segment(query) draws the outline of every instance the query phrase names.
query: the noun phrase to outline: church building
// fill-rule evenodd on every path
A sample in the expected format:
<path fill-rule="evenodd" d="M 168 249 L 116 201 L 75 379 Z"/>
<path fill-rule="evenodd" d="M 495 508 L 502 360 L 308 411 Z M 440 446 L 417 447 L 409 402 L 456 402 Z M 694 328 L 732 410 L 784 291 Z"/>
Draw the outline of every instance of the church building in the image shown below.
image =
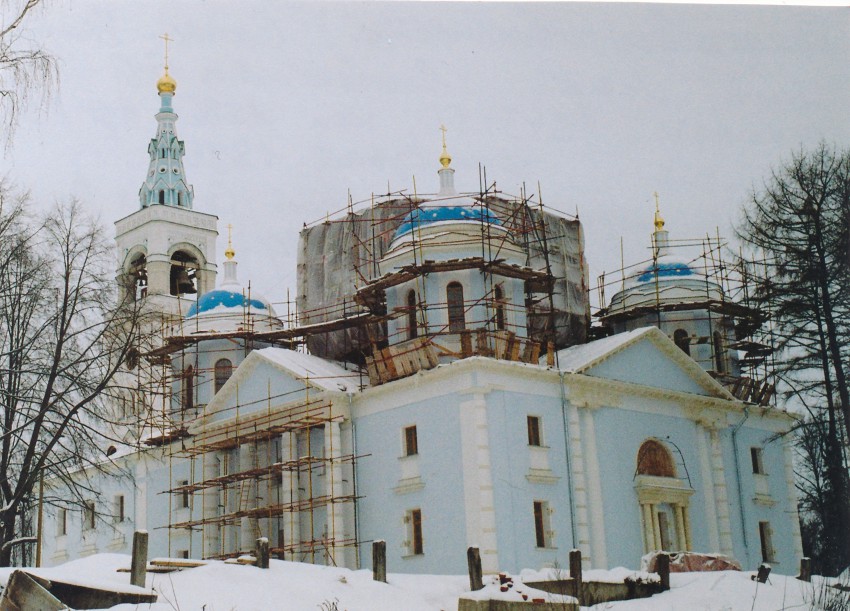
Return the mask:
<path fill-rule="evenodd" d="M 457 193 L 444 131 L 436 194 L 388 194 L 374 205 L 304 228 L 299 239 L 297 313 L 285 315 L 238 279 L 235 249 L 230 234 L 220 276 L 216 258 L 218 217 L 205 213 L 186 177 L 173 102 L 177 85 L 167 70 L 157 84 L 159 100 L 155 134 L 148 146 L 149 163 L 136 210 L 116 223 L 117 289 L 147 303 L 160 334 L 129 369 L 126 446 L 105 460 L 103 472 L 80 474 L 98 494 L 46 510 L 43 563 L 52 564 L 99 552 L 130 552 L 133 530 L 148 530 L 150 557 L 229 558 L 252 553 L 258 537 L 267 537 L 274 558 L 359 568 L 371 567 L 371 541 L 386 540 L 389 572 L 463 575 L 467 546 L 479 547 L 485 573 L 568 564 L 568 550 L 579 548 L 587 568 L 638 567 L 642 555 L 654 550 L 711 552 L 734 556 L 747 570 L 769 561 L 780 572 L 792 572 L 802 554 L 790 449 L 785 437 L 793 418 L 771 404 L 768 386 L 742 381 L 740 330 L 752 316 L 700 270 L 673 255 L 664 221 L 656 211 L 653 260 L 625 283 L 600 312 L 601 327 L 591 325 L 581 223 L 530 201 L 495 191 Z M 63 487 L 54 482 L 50 494 L 62 498 Z"/>

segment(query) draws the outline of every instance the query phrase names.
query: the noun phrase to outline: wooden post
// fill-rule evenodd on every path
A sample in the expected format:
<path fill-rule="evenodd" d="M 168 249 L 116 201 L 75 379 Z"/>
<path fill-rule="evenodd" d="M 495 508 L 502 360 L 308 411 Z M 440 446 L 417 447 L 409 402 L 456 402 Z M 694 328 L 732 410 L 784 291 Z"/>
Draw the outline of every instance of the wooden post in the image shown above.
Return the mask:
<path fill-rule="evenodd" d="M 479 548 L 475 547 L 469 547 L 467 550 L 468 572 L 469 572 L 470 588 L 473 591 L 481 590 L 484 586 L 483 583 L 482 568 Z"/>
<path fill-rule="evenodd" d="M 555 366 L 555 346 L 554 342 L 550 341 L 547 344 L 547 350 L 546 357 L 547 367 L 551 368 Z"/>
<path fill-rule="evenodd" d="M 257 539 L 256 546 L 256 567 L 263 569 L 269 569 L 269 540 L 265 537 L 261 537 Z"/>
<path fill-rule="evenodd" d="M 148 547 L 148 535 L 147 531 L 142 530 L 134 532 L 132 549 L 131 572 L 130 582 L 134 586 L 145 587 L 146 570 Z"/>
<path fill-rule="evenodd" d="M 670 556 L 666 553 L 660 553 L 657 557 L 656 561 L 657 571 L 659 575 L 662 592 L 670 589 Z"/>
<path fill-rule="evenodd" d="M 386 571 L 386 543 L 383 539 L 374 541 L 372 546 L 373 566 L 373 580 L 376 581 L 387 582 Z"/>
<path fill-rule="evenodd" d="M 800 563 L 800 573 L 798 579 L 802 581 L 809 582 L 811 581 L 811 559 L 808 557 L 802 557 Z"/>
<path fill-rule="evenodd" d="M 762 584 L 767 582 L 769 575 L 771 571 L 771 567 L 766 564 L 760 564 L 757 574 L 752 578 Z"/>
<path fill-rule="evenodd" d="M 580 606 L 582 599 L 582 584 L 583 580 L 582 573 L 582 564 L 581 551 L 578 549 L 574 549 L 569 552 L 569 572 L 574 584 L 575 592 L 574 596 L 578 599 Z"/>

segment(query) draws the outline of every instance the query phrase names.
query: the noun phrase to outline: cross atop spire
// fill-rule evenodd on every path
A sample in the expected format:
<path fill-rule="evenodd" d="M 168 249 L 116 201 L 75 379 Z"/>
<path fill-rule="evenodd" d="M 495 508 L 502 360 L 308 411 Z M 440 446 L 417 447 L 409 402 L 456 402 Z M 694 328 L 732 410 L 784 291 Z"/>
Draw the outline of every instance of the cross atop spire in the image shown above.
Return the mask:
<path fill-rule="evenodd" d="M 665 222 L 660 213 L 659 202 L 659 194 L 656 192 L 654 192 L 655 204 L 656 209 L 655 211 L 654 224 L 657 231 L 662 231 L 665 225 Z"/>
<path fill-rule="evenodd" d="M 164 62 L 165 60 L 164 67 L 167 74 L 168 69 L 168 43 L 174 41 L 174 39 L 170 38 L 167 32 L 165 34 L 159 37 L 164 40 L 165 44 L 165 51 Z"/>
<path fill-rule="evenodd" d="M 446 136 L 447 128 L 441 124 L 440 129 L 442 133 L 442 152 L 439 160 L 443 168 L 449 168 L 452 159 L 448 152 L 446 146 Z"/>
<path fill-rule="evenodd" d="M 228 243 L 227 248 L 224 253 L 227 260 L 229 261 L 233 259 L 235 255 L 235 251 L 232 246 L 232 224 L 227 224 L 228 234 Z"/>

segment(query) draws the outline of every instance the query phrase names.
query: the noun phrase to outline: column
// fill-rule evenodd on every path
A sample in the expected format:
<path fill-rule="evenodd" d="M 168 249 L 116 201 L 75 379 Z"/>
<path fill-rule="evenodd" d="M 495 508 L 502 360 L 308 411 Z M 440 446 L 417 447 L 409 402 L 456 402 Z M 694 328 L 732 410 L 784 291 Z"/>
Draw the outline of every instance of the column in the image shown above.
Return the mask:
<path fill-rule="evenodd" d="M 283 541 L 278 541 L 278 546 L 295 546 L 300 540 L 300 531 L 299 512 L 291 510 L 283 512 L 282 519 Z M 298 480 L 298 473 L 294 466 L 281 472 L 281 502 L 285 505 L 295 503 L 299 499 Z M 289 463 L 293 465 L 297 458 L 297 438 L 295 432 L 281 434 L 281 455 L 283 463 Z M 294 550 L 284 555 L 287 560 L 297 560 Z"/>
<path fill-rule="evenodd" d="M 254 549 L 259 530 L 256 517 L 242 517 L 240 521 L 240 551 L 248 552 Z M 257 481 L 253 479 L 246 479 L 239 482 L 239 505 L 238 510 L 242 511 L 256 508 L 257 488 Z M 256 449 L 253 442 L 240 444 L 239 453 L 239 471 L 246 471 L 257 467 Z"/>
<path fill-rule="evenodd" d="M 653 550 L 654 538 L 652 531 L 652 519 L 648 503 L 641 503 L 640 506 L 642 522 L 642 528 L 644 547 L 644 553 L 647 553 Z"/>
<path fill-rule="evenodd" d="M 683 506 L 675 503 L 672 507 L 673 507 L 678 544 L 681 551 L 687 551 L 688 547 L 688 544 L 685 527 L 685 510 Z"/>
<path fill-rule="evenodd" d="M 797 509 L 797 490 L 794 482 L 793 461 L 793 451 L 789 435 L 786 439 L 783 449 L 784 455 L 785 479 L 788 491 L 788 510 L 786 514 L 790 520 L 791 526 L 791 534 L 795 557 L 798 558 L 803 558 L 802 540 L 801 539 L 799 517 Z"/>
<path fill-rule="evenodd" d="M 661 550 L 662 548 L 659 519 L 656 505 L 650 503 L 649 508 L 650 511 L 653 535 L 654 550 Z"/>
<path fill-rule="evenodd" d="M 343 514 L 344 504 L 333 500 L 343 496 L 343 485 L 341 457 L 341 444 L 340 425 L 339 421 L 329 421 L 324 424 L 324 455 L 326 460 L 325 467 L 325 493 L 331 500 L 327 510 L 327 530 L 330 541 L 328 546 L 332 564 L 337 567 L 342 564 L 337 542 L 345 539 Z"/>
<path fill-rule="evenodd" d="M 219 555 L 221 550 L 220 535 L 220 525 L 216 523 L 208 523 L 203 525 L 203 535 L 204 541 L 202 554 L 205 559 Z M 219 516 L 219 497 L 220 493 L 218 486 L 202 490 L 203 500 L 203 518 L 207 519 Z M 219 459 L 218 452 L 207 452 L 203 457 L 202 480 L 207 480 L 219 476 Z"/>

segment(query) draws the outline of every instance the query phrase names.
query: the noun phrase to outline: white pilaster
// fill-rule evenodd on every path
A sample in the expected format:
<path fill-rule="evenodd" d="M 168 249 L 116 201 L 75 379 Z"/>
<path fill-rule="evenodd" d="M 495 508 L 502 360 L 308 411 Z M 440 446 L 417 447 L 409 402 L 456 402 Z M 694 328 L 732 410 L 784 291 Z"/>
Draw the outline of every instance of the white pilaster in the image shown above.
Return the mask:
<path fill-rule="evenodd" d="M 799 517 L 797 507 L 797 490 L 794 482 L 793 459 L 793 449 L 789 434 L 783 444 L 785 480 L 788 492 L 788 515 L 791 522 L 791 534 L 795 557 L 802 558 L 803 554 Z"/>
<path fill-rule="evenodd" d="M 300 541 L 300 526 L 299 513 L 295 511 L 284 511 L 282 518 L 284 542 L 279 542 L 279 545 L 294 546 Z M 297 502 L 299 497 L 297 470 L 289 469 L 283 471 L 281 477 L 281 502 L 285 504 Z M 281 454 L 283 463 L 293 463 L 297 458 L 297 441 L 294 433 L 284 433 L 281 437 Z M 295 552 L 290 552 L 284 556 L 288 560 L 297 560 Z"/>
<path fill-rule="evenodd" d="M 589 409 L 585 408 L 580 410 L 580 419 L 582 423 L 582 434 L 585 445 L 584 449 L 585 465 L 587 476 L 590 528 L 591 535 L 592 565 L 597 568 L 607 568 L 607 556 L 600 471 L 597 452 L 595 426 L 593 412 Z"/>
<path fill-rule="evenodd" d="M 240 532 L 240 551 L 246 552 L 254 550 L 259 533 L 257 519 L 252 517 L 242 517 Z M 257 481 L 253 479 L 241 480 L 240 485 L 239 510 L 255 509 L 257 504 Z M 257 467 L 256 449 L 253 442 L 240 444 L 239 455 L 240 471 L 246 471 Z"/>
<path fill-rule="evenodd" d="M 221 554 L 221 542 L 220 525 L 216 523 L 208 523 L 203 526 L 203 558 L 209 558 Z M 220 515 L 219 506 L 219 497 L 220 493 L 217 487 L 202 490 L 203 500 L 203 518 L 210 518 Z M 220 466 L 218 452 L 208 452 L 203 456 L 202 481 L 220 476 Z"/>
<path fill-rule="evenodd" d="M 702 490 L 705 500 L 704 508 L 705 512 L 705 521 L 709 547 L 709 551 L 720 551 L 720 541 L 719 537 L 717 503 L 715 496 L 715 486 L 711 462 L 711 458 L 706 437 L 709 433 L 703 426 L 698 425 L 696 431 L 697 448 L 700 460 L 701 478 L 703 483 Z"/>
<path fill-rule="evenodd" d="M 463 478 L 467 541 L 467 546 L 479 546 L 483 572 L 494 573 L 499 570 L 492 474 L 488 428 L 486 413 L 486 402 L 483 394 L 477 392 L 473 399 L 459 404 L 462 444 Z"/>
<path fill-rule="evenodd" d="M 588 511 L 587 477 L 585 471 L 585 461 L 578 412 L 577 408 L 572 404 L 568 406 L 569 436 L 569 441 L 571 449 L 571 461 L 573 482 L 574 502 L 576 530 L 578 541 L 574 541 L 574 547 L 582 551 L 582 563 L 587 568 L 595 566 L 596 560 L 593 556 L 590 544 L 591 538 Z"/>
<path fill-rule="evenodd" d="M 720 548 L 720 552 L 727 555 L 733 555 L 732 532 L 729 511 L 729 504 L 725 478 L 725 474 L 718 431 L 710 428 L 709 433 L 711 459 L 714 487 L 714 494 L 716 502 Z"/>
<path fill-rule="evenodd" d="M 341 446 L 340 423 L 336 421 L 328 421 L 324 427 L 324 453 L 326 460 L 325 494 L 332 500 L 328 507 L 327 516 L 327 530 L 330 541 L 328 546 L 331 563 L 335 566 L 343 565 L 342 559 L 341 548 L 338 548 L 338 543 L 346 539 L 344 528 L 343 503 L 333 501 L 343 496 L 341 453 Z"/>

